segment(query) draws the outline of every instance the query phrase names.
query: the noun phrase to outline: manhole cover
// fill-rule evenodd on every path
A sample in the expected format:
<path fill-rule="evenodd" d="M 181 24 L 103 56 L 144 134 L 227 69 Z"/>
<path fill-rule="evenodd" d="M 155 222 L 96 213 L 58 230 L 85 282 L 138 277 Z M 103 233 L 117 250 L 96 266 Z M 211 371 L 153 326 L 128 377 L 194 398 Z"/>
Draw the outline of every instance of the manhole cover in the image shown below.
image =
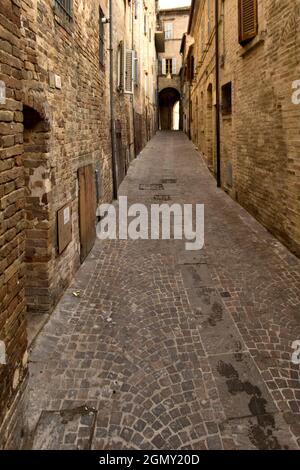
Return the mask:
<path fill-rule="evenodd" d="M 164 202 L 169 201 L 171 200 L 171 196 L 169 195 L 154 195 L 153 199 L 156 201 Z"/>
<path fill-rule="evenodd" d="M 140 184 L 139 187 L 140 190 L 164 190 L 164 188 L 163 184 L 159 184 L 161 183 L 157 184 Z"/>
<path fill-rule="evenodd" d="M 76 449 L 85 450 L 90 449 L 94 430 L 97 411 L 93 408 L 86 406 L 76 407 L 78 408 L 56 411 L 43 410 L 41 414 L 33 438 L 32 449 L 49 450 L 61 449 L 62 450 L 72 450 Z"/>
<path fill-rule="evenodd" d="M 173 184 L 177 183 L 177 179 L 171 178 L 164 178 L 166 179 L 162 179 L 161 182 L 163 184 Z"/>

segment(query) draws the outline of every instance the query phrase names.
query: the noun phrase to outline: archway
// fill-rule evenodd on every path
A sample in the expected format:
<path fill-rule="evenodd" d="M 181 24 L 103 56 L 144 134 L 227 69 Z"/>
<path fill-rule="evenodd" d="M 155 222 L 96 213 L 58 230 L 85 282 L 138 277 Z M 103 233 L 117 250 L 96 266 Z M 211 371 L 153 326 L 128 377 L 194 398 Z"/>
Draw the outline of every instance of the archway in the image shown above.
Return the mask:
<path fill-rule="evenodd" d="M 159 98 L 160 120 L 160 130 L 178 130 L 180 126 L 180 93 L 174 88 L 165 88 L 159 92 Z"/>

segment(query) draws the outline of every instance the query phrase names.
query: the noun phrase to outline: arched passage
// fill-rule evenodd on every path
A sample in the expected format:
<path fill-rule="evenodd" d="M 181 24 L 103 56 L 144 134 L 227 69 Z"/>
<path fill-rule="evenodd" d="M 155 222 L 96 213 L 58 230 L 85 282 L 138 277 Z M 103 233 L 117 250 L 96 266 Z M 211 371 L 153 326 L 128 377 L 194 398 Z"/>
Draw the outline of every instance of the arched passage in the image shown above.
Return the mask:
<path fill-rule="evenodd" d="M 174 88 L 165 88 L 160 91 L 159 96 L 160 122 L 160 128 L 163 130 L 178 130 L 180 121 L 180 93 Z"/>

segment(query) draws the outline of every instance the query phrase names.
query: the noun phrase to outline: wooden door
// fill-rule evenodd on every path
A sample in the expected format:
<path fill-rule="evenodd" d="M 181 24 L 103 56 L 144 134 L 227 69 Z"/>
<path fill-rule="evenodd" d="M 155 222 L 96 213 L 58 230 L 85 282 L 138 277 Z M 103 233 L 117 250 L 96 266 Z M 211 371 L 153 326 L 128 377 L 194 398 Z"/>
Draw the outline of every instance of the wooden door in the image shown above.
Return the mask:
<path fill-rule="evenodd" d="M 96 198 L 95 177 L 92 163 L 78 169 L 79 189 L 79 216 L 80 238 L 80 247 L 81 245 L 80 258 L 82 263 L 91 250 L 94 244 L 96 236 L 96 229 L 95 225 L 96 221 Z"/>

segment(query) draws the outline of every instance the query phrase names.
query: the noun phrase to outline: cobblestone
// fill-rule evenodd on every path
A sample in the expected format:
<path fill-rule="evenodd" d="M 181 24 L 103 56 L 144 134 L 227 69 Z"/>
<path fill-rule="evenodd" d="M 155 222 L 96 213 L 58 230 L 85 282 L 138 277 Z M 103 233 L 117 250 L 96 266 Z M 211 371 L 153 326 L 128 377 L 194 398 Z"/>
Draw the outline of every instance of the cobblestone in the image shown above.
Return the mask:
<path fill-rule="evenodd" d="M 300 386 L 299 367 L 291 364 L 292 342 L 300 337 L 300 262 L 291 254 L 244 210 L 215 185 L 199 154 L 182 133 L 164 132 L 153 138 L 132 166 L 121 187 L 120 195 L 127 195 L 130 202 L 152 203 L 157 195 L 157 185 L 164 181 L 162 193 L 170 196 L 170 202 L 205 203 L 205 248 L 198 252 L 185 252 L 183 240 L 120 240 L 98 241 L 33 346 L 30 356 L 30 378 L 27 410 L 31 435 L 28 448 L 157 449 L 295 449 L 300 447 Z M 51 430 L 55 424 L 58 430 L 54 438 Z"/>

